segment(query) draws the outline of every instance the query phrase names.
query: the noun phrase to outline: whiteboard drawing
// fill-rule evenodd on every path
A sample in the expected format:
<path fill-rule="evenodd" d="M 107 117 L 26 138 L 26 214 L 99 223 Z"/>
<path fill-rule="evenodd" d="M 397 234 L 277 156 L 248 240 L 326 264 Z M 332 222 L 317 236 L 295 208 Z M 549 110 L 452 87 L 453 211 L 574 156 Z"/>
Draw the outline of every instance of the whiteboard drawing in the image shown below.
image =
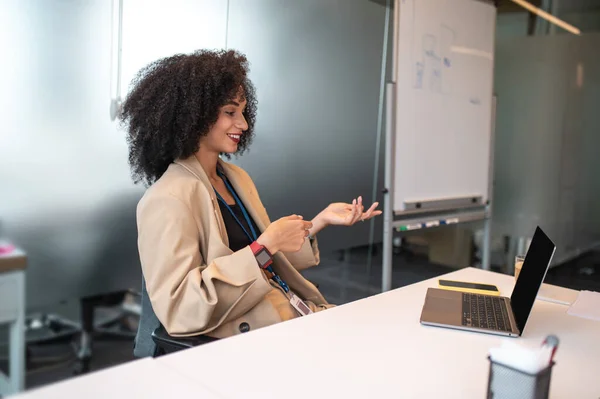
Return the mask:
<path fill-rule="evenodd" d="M 441 25 L 441 41 L 436 35 L 429 33 L 423 34 L 421 38 L 421 49 L 414 64 L 414 78 L 413 87 L 416 89 L 424 89 L 435 93 L 446 94 L 451 94 L 452 90 L 451 82 L 449 71 L 452 67 L 451 48 L 455 39 L 455 34 L 454 30 L 445 25 Z"/>
<path fill-rule="evenodd" d="M 442 83 L 441 92 L 444 94 L 452 94 L 452 80 L 451 76 L 453 64 L 452 57 L 452 48 L 454 45 L 456 37 L 455 30 L 442 23 L 441 28 L 440 53 L 442 60 L 441 72 L 442 76 Z"/>
<path fill-rule="evenodd" d="M 421 40 L 421 51 L 417 58 L 415 65 L 415 75 L 414 88 L 419 89 L 428 89 L 434 91 L 439 91 L 435 88 L 440 87 L 441 74 L 440 67 L 441 65 L 439 57 L 435 51 L 437 39 L 433 34 L 423 34 Z"/>

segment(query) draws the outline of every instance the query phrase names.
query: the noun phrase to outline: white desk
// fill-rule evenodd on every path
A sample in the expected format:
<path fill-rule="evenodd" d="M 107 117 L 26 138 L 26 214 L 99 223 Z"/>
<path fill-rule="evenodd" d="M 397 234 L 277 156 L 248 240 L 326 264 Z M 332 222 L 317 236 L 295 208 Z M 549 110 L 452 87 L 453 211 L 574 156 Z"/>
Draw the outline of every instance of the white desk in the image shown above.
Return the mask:
<path fill-rule="evenodd" d="M 502 340 L 522 340 L 538 346 L 547 334 L 555 333 L 561 341 L 552 375 L 550 398 L 600 398 L 600 323 L 566 315 L 567 306 L 536 300 L 523 337 L 511 338 L 420 325 L 419 320 L 426 289 L 437 285 L 437 278 L 371 297 L 306 317 L 162 357 L 156 360 L 229 399 L 238 398 L 304 398 L 313 397 L 352 398 L 434 398 L 485 398 L 489 367 L 487 356 L 490 348 L 500 345 Z M 511 295 L 514 277 L 468 268 L 443 276 L 447 278 L 495 283 L 504 295 Z"/>
<path fill-rule="evenodd" d="M 64 399 L 79 398 L 92 399 L 121 398 L 125 399 L 142 398 L 146 399 L 181 398 L 210 399 L 223 399 L 223 397 L 216 394 L 199 384 L 159 364 L 153 358 L 146 358 L 95 372 L 29 391 L 10 397 L 12 399 Z"/>
<path fill-rule="evenodd" d="M 7 254 L 0 254 L 0 324 L 10 324 L 9 341 L 9 379 L 0 371 L 0 395 L 18 392 L 24 388 L 25 376 L 25 270 L 27 262 L 26 254 L 21 249 L 16 249 Z M 7 245 L 3 241 L 0 245 Z"/>

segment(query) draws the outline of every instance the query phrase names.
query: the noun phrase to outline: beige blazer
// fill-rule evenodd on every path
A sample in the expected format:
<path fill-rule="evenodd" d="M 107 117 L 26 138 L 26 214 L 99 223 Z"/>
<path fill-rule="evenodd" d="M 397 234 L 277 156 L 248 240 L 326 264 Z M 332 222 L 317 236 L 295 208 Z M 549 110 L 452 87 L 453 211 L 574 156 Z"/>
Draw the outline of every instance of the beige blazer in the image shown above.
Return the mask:
<path fill-rule="evenodd" d="M 298 316 L 281 287 L 265 276 L 248 246 L 234 253 L 228 248 L 228 237 L 214 190 L 200 163 L 193 157 L 177 161 L 170 165 L 165 173 L 145 192 L 137 207 L 138 245 L 143 275 L 154 312 L 170 335 L 180 337 L 201 334 L 222 338 L 281 322 Z M 299 252 L 293 253 L 278 252 L 274 257 L 274 269 L 297 295 L 306 301 L 314 312 L 331 307 L 315 286 L 301 275 L 298 271 L 319 264 L 319 254 L 316 239 L 311 242 L 308 238 Z M 240 167 L 218 160 L 228 178 L 261 232 L 271 223 L 250 176 Z"/>

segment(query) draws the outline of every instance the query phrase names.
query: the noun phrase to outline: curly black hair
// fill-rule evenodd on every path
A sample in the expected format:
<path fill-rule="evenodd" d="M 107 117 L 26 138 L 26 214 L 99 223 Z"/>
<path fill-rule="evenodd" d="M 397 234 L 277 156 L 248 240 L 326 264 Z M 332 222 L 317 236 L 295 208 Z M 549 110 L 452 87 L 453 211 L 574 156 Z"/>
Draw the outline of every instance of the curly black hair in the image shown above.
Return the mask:
<path fill-rule="evenodd" d="M 232 50 L 226 51 L 199 50 L 190 54 L 178 54 L 155 61 L 140 70 L 132 82 L 130 91 L 121 108 L 120 120 L 127 132 L 127 142 L 129 146 L 129 161 L 132 177 L 135 183 L 143 182 L 147 187 L 160 178 L 170 164 L 176 159 L 189 157 L 198 151 L 200 138 L 206 135 L 218 118 L 220 108 L 238 96 L 241 86 L 243 95 L 247 102 L 244 114 L 249 129 L 241 137 L 236 154 L 241 154 L 247 149 L 253 138 L 257 106 L 257 102 L 254 87 L 248 77 L 249 63 L 244 55 Z"/>

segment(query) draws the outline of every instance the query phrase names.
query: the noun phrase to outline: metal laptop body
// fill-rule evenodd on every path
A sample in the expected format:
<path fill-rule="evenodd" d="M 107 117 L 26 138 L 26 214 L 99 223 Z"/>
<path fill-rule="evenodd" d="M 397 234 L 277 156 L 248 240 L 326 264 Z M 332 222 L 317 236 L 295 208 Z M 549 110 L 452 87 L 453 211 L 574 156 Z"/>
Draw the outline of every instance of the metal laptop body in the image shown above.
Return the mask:
<path fill-rule="evenodd" d="M 511 297 L 496 296 L 475 294 L 432 288 L 428 289 L 421 315 L 420 322 L 425 325 L 444 327 L 507 336 L 517 337 L 522 335 L 528 318 L 555 251 L 556 246 L 539 227 L 537 227 Z"/>

